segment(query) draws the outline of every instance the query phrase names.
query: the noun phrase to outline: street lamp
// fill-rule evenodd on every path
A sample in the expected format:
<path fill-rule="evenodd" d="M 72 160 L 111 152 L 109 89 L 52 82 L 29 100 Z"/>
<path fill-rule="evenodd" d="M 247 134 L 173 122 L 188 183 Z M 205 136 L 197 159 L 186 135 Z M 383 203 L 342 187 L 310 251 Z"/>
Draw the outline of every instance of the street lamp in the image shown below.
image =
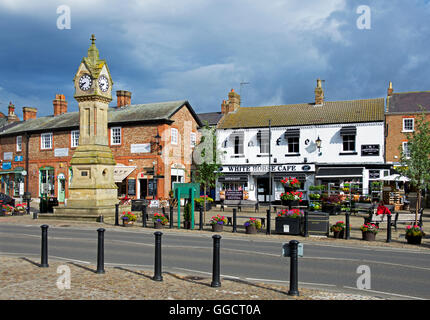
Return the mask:
<path fill-rule="evenodd" d="M 153 193 L 153 200 L 155 200 L 156 190 L 157 186 L 156 181 L 156 174 L 155 169 L 156 161 L 153 161 L 153 188 L 152 187 Z"/>

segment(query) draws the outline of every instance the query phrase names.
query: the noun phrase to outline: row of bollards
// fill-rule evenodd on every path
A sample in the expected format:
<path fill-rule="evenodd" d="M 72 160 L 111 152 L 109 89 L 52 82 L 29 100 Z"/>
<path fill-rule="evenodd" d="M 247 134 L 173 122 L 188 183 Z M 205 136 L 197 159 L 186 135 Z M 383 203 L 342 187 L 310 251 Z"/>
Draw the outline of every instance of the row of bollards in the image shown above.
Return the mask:
<path fill-rule="evenodd" d="M 220 274 L 220 243 L 221 235 L 213 235 L 213 273 L 211 285 L 213 287 L 221 287 Z M 154 271 L 154 275 L 152 279 L 155 281 L 163 281 L 162 272 L 162 263 L 161 242 L 162 232 L 158 231 L 154 233 L 155 237 L 155 248 Z M 97 255 L 97 265 L 96 274 L 105 274 L 104 263 L 104 238 L 105 228 L 100 228 L 96 231 L 98 232 Z M 41 225 L 42 232 L 41 243 L 41 262 L 40 267 L 44 268 L 49 267 L 48 260 L 48 225 Z"/>

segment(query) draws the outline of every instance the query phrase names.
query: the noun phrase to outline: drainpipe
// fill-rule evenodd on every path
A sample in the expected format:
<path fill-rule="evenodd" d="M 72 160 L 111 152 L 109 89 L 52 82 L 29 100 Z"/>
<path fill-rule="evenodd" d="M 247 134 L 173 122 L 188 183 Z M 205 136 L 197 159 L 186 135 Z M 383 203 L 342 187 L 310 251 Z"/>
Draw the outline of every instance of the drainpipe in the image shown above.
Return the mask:
<path fill-rule="evenodd" d="M 26 184 L 25 191 L 28 192 L 29 186 L 29 143 L 30 135 L 27 131 L 26 134 L 26 173 L 27 171 L 26 180 Z"/>

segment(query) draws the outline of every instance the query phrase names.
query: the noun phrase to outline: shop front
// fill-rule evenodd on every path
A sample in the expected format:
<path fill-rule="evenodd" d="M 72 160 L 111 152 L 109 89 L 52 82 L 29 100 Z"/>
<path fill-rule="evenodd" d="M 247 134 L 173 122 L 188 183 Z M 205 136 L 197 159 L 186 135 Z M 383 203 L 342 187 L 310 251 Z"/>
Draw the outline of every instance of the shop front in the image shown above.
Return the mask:
<path fill-rule="evenodd" d="M 238 192 L 243 192 L 243 199 L 247 199 L 263 203 L 271 201 L 280 201 L 280 197 L 284 190 L 284 186 L 280 181 L 287 177 L 296 177 L 301 183 L 301 190 L 306 190 L 309 185 L 313 184 L 315 169 L 315 164 L 275 164 L 270 166 L 270 173 L 268 165 L 238 165 L 224 166 L 220 169 L 223 175 L 218 178 L 217 183 L 216 200 L 227 199 L 230 197 L 238 197 Z M 232 194 L 235 190 L 236 195 Z"/>
<path fill-rule="evenodd" d="M 131 197 L 136 197 L 136 179 L 132 178 L 128 178 L 131 174 L 136 168 L 136 166 L 126 166 L 121 164 L 117 164 L 114 169 L 114 181 L 118 188 L 118 198 Z"/>

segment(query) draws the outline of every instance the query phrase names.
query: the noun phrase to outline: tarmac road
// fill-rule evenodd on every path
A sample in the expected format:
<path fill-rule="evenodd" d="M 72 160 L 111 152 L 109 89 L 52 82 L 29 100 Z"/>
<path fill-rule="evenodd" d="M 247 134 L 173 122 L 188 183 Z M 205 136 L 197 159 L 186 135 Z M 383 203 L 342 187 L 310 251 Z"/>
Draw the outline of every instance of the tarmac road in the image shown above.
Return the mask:
<path fill-rule="evenodd" d="M 405 249 L 401 248 L 363 247 L 308 242 L 304 241 L 304 257 L 299 258 L 299 286 L 329 290 L 364 294 L 368 293 L 386 298 L 399 299 L 430 299 L 430 251 Z M 251 239 L 247 237 L 231 237 L 227 234 L 221 234 L 221 271 L 222 277 L 238 278 L 250 281 L 256 280 L 288 285 L 290 260 L 281 256 L 282 243 L 288 241 L 287 237 L 282 241 L 278 239 L 269 240 Z M 162 235 L 162 255 L 163 271 L 192 274 L 198 276 L 211 277 L 212 267 L 212 233 L 188 234 L 169 230 Z M 154 256 L 154 229 L 125 230 L 119 229 L 106 229 L 105 236 L 105 264 L 141 268 L 153 270 Z M 97 229 L 84 228 L 50 227 L 48 231 L 49 257 L 91 264 L 96 264 L 97 246 Z M 0 253 L 6 255 L 15 255 L 40 258 L 40 247 L 41 231 L 40 226 L 0 225 Z M 361 264 L 370 267 L 370 290 L 358 290 L 357 281 L 361 274 L 356 271 Z"/>

